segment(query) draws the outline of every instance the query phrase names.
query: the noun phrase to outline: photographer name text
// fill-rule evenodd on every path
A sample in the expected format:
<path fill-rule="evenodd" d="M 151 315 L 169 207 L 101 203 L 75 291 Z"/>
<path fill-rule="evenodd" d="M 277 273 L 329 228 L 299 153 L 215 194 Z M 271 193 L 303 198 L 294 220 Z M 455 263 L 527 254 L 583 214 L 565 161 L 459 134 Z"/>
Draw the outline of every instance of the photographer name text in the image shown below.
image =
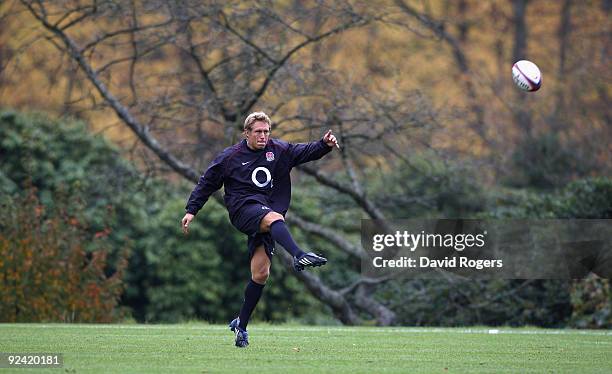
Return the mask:
<path fill-rule="evenodd" d="M 396 231 L 395 234 L 377 234 L 372 236 L 372 251 L 381 252 L 386 249 L 391 248 L 398 249 L 402 248 L 414 252 L 418 249 L 451 249 L 459 253 L 471 248 L 479 249 L 484 247 L 487 232 L 472 234 L 433 234 L 422 231 L 416 234 L 405 231 Z M 431 269 L 468 268 L 478 270 L 503 267 L 503 261 L 499 259 L 475 259 L 465 256 L 446 256 L 442 258 L 433 258 L 429 256 L 419 256 L 415 258 L 406 256 L 389 259 L 380 256 L 372 257 L 372 264 L 374 268 L 424 268 Z"/>

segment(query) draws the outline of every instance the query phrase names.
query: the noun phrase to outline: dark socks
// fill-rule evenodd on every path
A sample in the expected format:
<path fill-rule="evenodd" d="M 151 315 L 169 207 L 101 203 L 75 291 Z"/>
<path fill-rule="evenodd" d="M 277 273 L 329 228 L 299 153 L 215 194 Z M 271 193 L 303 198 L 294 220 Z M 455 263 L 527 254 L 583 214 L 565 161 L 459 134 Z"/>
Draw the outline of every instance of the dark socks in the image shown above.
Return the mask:
<path fill-rule="evenodd" d="M 283 220 L 277 220 L 270 225 L 270 233 L 273 239 L 286 249 L 293 257 L 298 257 L 305 253 L 299 248 L 293 239 L 287 228 Z"/>
<path fill-rule="evenodd" d="M 245 295 L 244 300 L 239 316 L 240 322 L 239 327 L 246 330 L 250 317 L 258 302 L 261 296 L 263 289 L 265 285 L 259 284 L 255 282 L 251 279 L 247 285 L 245 291 Z"/>

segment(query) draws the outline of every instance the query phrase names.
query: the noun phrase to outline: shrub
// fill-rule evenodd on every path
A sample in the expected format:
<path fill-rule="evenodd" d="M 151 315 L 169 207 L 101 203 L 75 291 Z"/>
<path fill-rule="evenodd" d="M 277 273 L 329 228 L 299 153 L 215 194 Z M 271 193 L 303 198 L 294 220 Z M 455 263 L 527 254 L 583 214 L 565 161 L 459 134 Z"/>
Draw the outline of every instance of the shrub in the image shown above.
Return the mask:
<path fill-rule="evenodd" d="M 99 232 L 92 239 L 82 221 L 82 211 L 77 204 L 56 204 L 64 208 L 47 208 L 40 203 L 34 188 L 30 187 L 23 196 L 10 199 L 5 195 L 1 202 L 0 219 L 0 315 L 1 322 L 38 322 L 51 321 L 74 322 L 111 322 L 121 317 L 117 305 L 123 289 L 122 276 L 127 263 L 125 251 L 119 258 L 118 262 L 114 264 L 115 271 L 111 276 L 106 275 L 108 250 L 106 237 L 108 232 Z M 91 243 L 94 250 L 86 251 L 83 243 Z"/>

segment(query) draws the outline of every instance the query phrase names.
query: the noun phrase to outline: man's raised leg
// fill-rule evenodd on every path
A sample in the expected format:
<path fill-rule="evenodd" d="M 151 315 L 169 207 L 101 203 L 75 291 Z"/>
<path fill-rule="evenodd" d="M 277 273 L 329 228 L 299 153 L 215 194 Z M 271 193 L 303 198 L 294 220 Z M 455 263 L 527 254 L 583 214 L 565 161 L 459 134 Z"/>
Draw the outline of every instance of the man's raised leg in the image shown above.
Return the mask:
<path fill-rule="evenodd" d="M 274 240 L 280 244 L 294 257 L 301 257 L 304 253 L 298 246 L 293 239 L 286 226 L 284 221 L 284 217 L 280 214 L 275 212 L 270 212 L 260 221 L 260 232 L 269 232 Z"/>
<path fill-rule="evenodd" d="M 323 257 L 317 255 L 311 252 L 306 253 L 300 249 L 293 239 L 286 226 L 282 215 L 276 212 L 270 212 L 260 221 L 260 232 L 270 232 L 272 238 L 287 250 L 294 257 L 294 269 L 297 271 L 301 271 L 308 266 L 321 266 L 326 264 L 327 260 Z"/>

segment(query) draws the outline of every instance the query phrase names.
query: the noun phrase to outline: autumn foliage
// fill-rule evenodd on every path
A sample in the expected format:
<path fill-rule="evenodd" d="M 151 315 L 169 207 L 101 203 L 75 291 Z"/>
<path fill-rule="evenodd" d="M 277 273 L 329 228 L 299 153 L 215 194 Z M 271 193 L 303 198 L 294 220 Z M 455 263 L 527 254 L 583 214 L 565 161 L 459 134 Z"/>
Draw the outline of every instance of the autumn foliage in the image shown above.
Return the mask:
<path fill-rule="evenodd" d="M 1 201 L 0 222 L 0 302 L 0 322 L 39 322 L 50 321 L 73 322 L 110 322 L 119 318 L 121 313 L 117 308 L 119 298 L 123 290 L 122 277 L 127 264 L 126 253 L 122 253 L 114 265 L 113 273 L 108 277 L 109 265 L 104 232 L 91 236 L 79 218 L 79 208 L 74 206 L 71 212 L 65 207 L 72 205 L 56 204 L 63 208 L 53 209 L 41 205 L 33 187 L 22 196 L 11 200 L 6 198 Z"/>

